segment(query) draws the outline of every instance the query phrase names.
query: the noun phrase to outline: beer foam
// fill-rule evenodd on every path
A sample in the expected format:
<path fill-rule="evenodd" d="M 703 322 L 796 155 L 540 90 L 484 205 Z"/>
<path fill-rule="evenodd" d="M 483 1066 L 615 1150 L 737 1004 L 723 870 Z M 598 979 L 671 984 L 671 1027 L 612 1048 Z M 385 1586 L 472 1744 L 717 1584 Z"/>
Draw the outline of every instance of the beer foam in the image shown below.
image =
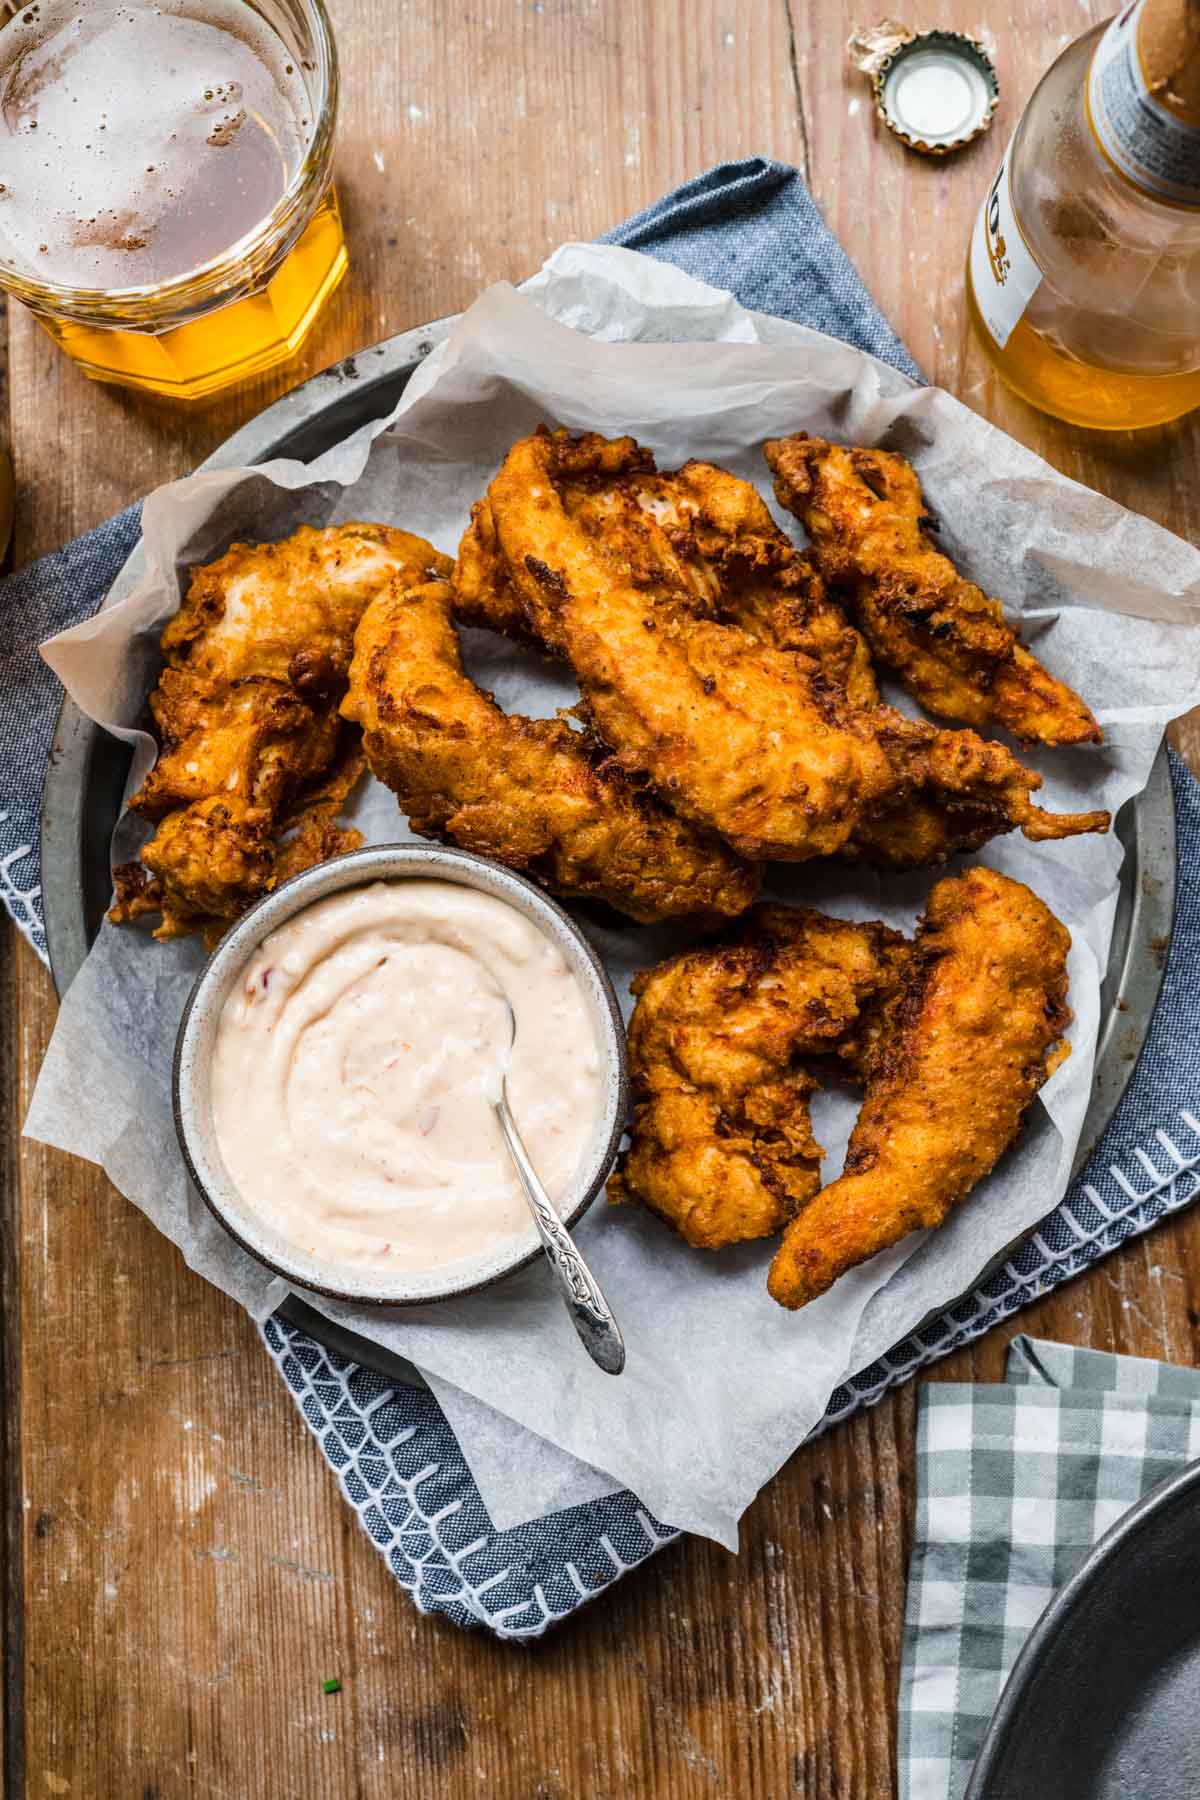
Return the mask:
<path fill-rule="evenodd" d="M 222 254 L 267 216 L 296 174 L 312 131 L 312 110 L 301 69 L 284 44 L 242 0 L 35 0 L 0 30 L 0 257 L 20 272 L 54 284 L 98 288 L 152 285 L 177 277 Z"/>

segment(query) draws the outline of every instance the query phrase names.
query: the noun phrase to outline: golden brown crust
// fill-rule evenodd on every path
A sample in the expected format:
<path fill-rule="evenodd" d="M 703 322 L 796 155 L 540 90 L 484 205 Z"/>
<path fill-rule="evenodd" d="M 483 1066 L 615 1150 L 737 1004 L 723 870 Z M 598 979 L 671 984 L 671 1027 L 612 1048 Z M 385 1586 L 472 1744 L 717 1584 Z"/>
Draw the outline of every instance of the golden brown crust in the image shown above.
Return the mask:
<path fill-rule="evenodd" d="M 279 544 L 235 545 L 219 560 L 193 571 L 185 601 L 162 633 L 164 667 L 149 703 L 161 744 L 158 760 L 129 806 L 158 826 L 139 863 L 118 869 L 112 919 L 121 924 L 156 910 L 162 914 L 156 937 L 169 938 L 201 929 L 209 941 L 281 878 L 361 840 L 332 822 L 363 764 L 351 731 L 338 717 L 358 620 L 369 601 L 397 568 L 422 579 L 448 571 L 452 564 L 423 539 L 381 525 L 349 524 L 324 530 L 303 527 Z"/>
<path fill-rule="evenodd" d="M 711 1249 L 785 1230 L 769 1276 L 769 1291 L 784 1307 L 797 1308 L 826 1290 L 842 1273 L 916 1229 L 938 1225 L 1015 1139 L 1025 1108 L 1066 1055 L 1068 932 L 1028 887 L 987 869 L 973 868 L 934 887 L 913 944 L 880 924 L 854 924 L 800 909 L 761 905 L 723 942 L 686 953 L 639 975 L 629 1041 L 635 1101 L 630 1144 L 610 1185 L 610 1200 L 645 1204 L 695 1247 Z M 865 1086 L 842 1177 L 818 1192 L 821 1149 L 812 1136 L 809 1103 L 823 1059 L 833 1058 Z"/>
<path fill-rule="evenodd" d="M 686 953 L 638 976 L 629 1043 L 635 1103 L 630 1146 L 608 1188 L 612 1202 L 637 1200 L 662 1217 L 696 1248 L 712 1248 L 776 1233 L 818 1189 L 822 1152 L 812 1133 L 808 1102 L 818 1083 L 800 1057 L 835 1055 L 856 1069 L 869 1052 L 877 1012 L 897 986 L 906 950 L 902 936 L 878 924 L 856 924 L 793 908 L 760 905 L 722 945 Z"/>
<path fill-rule="evenodd" d="M 1041 781 L 1002 746 L 965 731 L 940 731 L 877 704 L 861 639 L 829 599 L 810 562 L 784 541 L 753 489 L 711 465 L 692 463 L 673 476 L 658 476 L 630 442 L 538 434 L 513 446 L 460 550 L 459 573 L 471 615 L 511 631 L 519 611 L 526 633 L 569 660 L 579 681 L 587 716 L 624 765 L 642 776 L 682 815 L 718 831 L 745 854 L 788 861 L 827 855 L 903 868 L 939 860 L 1017 826 L 1036 838 L 1107 829 L 1107 813 L 1049 816 L 1029 800 Z"/>
<path fill-rule="evenodd" d="M 644 458 L 630 448 L 625 467 L 604 439 L 560 437 L 527 438 L 513 447 L 488 491 L 491 514 L 509 580 L 537 637 L 572 663 L 590 719 L 627 768 L 645 776 L 682 816 L 721 832 L 743 855 L 771 857 L 832 854 L 844 844 L 863 803 L 888 789 L 891 773 L 877 748 L 822 710 L 795 656 L 760 644 L 741 629 L 699 617 L 683 597 L 643 588 L 641 568 L 624 564 L 608 542 L 568 515 L 556 482 L 590 467 L 603 477 L 644 471 Z"/>
<path fill-rule="evenodd" d="M 274 850 L 270 837 L 270 814 L 236 797 L 206 796 L 163 816 L 153 839 L 142 849 L 140 862 L 116 870 L 117 902 L 109 916 L 123 924 L 147 912 L 161 912 L 161 922 L 154 935 L 164 940 L 206 929 L 213 920 L 229 921 L 272 887 L 274 878 Z"/>
<path fill-rule="evenodd" d="M 903 994 L 868 1057 L 865 1095 L 841 1177 L 823 1190 L 788 1228 L 770 1270 L 769 1291 L 784 1307 L 798 1308 L 826 1290 L 841 1274 L 915 1230 L 937 1226 L 990 1170 L 1016 1137 L 1025 1110 L 1054 1067 L 1070 1052 L 1064 1037 L 1071 1015 L 1067 1002 L 1069 933 L 1027 886 L 978 866 L 935 886 L 918 931 Z"/>
<path fill-rule="evenodd" d="M 361 831 L 337 824 L 338 817 L 367 766 L 358 732 L 346 731 L 339 754 L 317 784 L 306 788 L 291 805 L 283 809 L 276 822 L 277 838 L 274 873 L 276 886 L 317 864 L 360 847 L 363 841 Z"/>
<path fill-rule="evenodd" d="M 977 726 L 999 724 L 1023 742 L 1063 745 L 1101 741 L 1102 734 L 1088 707 L 1067 685 L 1056 679 L 1016 640 L 999 604 L 960 576 L 929 534 L 930 519 L 915 471 L 902 457 L 885 451 L 841 447 L 801 433 L 764 446 L 779 501 L 799 518 L 811 536 L 822 571 L 846 596 L 877 660 L 896 672 L 910 693 L 932 714 Z"/>
<path fill-rule="evenodd" d="M 604 543 L 606 551 L 633 572 L 640 592 L 661 600 L 683 599 L 701 616 L 740 627 L 761 644 L 799 657 L 815 690 L 826 690 L 838 705 L 858 710 L 878 704 L 878 693 L 866 643 L 831 597 L 811 555 L 797 550 L 779 529 L 755 488 L 713 464 L 692 460 L 672 474 L 640 472 L 613 479 L 564 481 L 561 491 L 566 512 Z"/>
<path fill-rule="evenodd" d="M 632 780 L 593 740 L 561 719 L 533 720 L 504 714 L 465 674 L 454 625 L 458 596 L 447 582 L 410 585 L 401 576 L 368 609 L 359 625 L 344 715 L 362 726 L 365 755 L 374 774 L 395 792 L 416 831 L 443 838 L 531 873 L 558 893 L 602 900 L 642 922 L 674 917 L 729 918 L 748 907 L 758 886 L 758 871 L 718 839 L 677 818 Z"/>

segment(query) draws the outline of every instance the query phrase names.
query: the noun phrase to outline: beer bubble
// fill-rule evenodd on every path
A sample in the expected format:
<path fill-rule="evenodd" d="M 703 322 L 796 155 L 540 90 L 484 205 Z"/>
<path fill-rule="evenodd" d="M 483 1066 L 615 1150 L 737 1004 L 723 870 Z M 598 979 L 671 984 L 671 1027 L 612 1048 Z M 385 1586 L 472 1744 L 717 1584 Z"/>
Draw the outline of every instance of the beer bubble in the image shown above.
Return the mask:
<path fill-rule="evenodd" d="M 5 176 L 5 257 L 19 264 L 22 254 L 57 281 L 101 286 L 169 280 L 220 254 L 267 217 L 301 165 L 308 137 L 308 120 L 298 117 L 297 61 L 262 21 L 248 26 L 245 0 L 192 0 L 169 6 L 155 0 L 91 0 L 81 14 L 78 0 L 41 0 L 18 13 L 22 23 L 37 21 L 36 39 L 0 32 L 0 90 L 32 40 L 52 72 L 33 105 L 14 118 L 0 110 L 0 166 Z"/>

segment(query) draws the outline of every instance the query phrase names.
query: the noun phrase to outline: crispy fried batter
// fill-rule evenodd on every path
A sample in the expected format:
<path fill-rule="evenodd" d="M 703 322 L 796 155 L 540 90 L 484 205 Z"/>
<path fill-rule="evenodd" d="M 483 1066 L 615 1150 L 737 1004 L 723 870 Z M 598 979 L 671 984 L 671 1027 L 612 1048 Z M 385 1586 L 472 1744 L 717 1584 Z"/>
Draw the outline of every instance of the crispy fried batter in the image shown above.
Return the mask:
<path fill-rule="evenodd" d="M 759 645 L 743 631 L 697 617 L 680 598 L 641 590 L 637 566 L 629 567 L 567 512 L 555 483 L 587 472 L 606 478 L 643 469 L 647 458 L 631 441 L 535 437 L 514 445 L 489 491 L 492 519 L 510 583 L 536 636 L 572 663 L 590 719 L 629 770 L 644 774 L 682 815 L 718 830 L 747 856 L 830 855 L 846 841 L 858 812 L 891 786 L 890 769 L 876 746 L 824 718 L 795 656 Z"/>
<path fill-rule="evenodd" d="M 784 540 L 752 488 L 710 465 L 691 464 L 674 476 L 655 476 L 650 458 L 631 441 L 561 434 L 530 437 L 514 446 L 474 517 L 460 552 L 458 575 L 465 615 L 513 631 L 519 614 L 526 632 L 573 664 L 589 719 L 627 768 L 644 775 L 682 815 L 719 831 L 744 854 L 788 861 L 835 855 L 900 867 L 937 860 L 1016 826 L 1035 839 L 1108 828 L 1107 813 L 1049 816 L 1028 799 L 1041 782 L 1002 747 L 967 732 L 943 732 L 878 705 L 859 639 L 828 599 L 809 562 Z"/>
<path fill-rule="evenodd" d="M 877 705 L 878 695 L 867 645 L 829 595 L 810 555 L 797 551 L 778 529 L 755 489 L 714 466 L 693 461 L 675 474 L 637 473 L 598 482 L 579 479 L 562 485 L 562 501 L 569 516 L 602 542 L 608 554 L 636 573 L 639 590 L 649 600 L 687 605 L 697 616 L 737 624 L 764 644 L 802 657 L 813 679 L 856 708 Z M 457 615 L 463 622 L 485 626 L 510 637 L 541 643 L 511 582 L 497 539 L 489 501 L 475 503 L 456 566 Z"/>
<path fill-rule="evenodd" d="M 358 834 L 335 827 L 333 820 L 363 764 L 338 713 L 358 622 L 364 609 L 395 569 L 408 569 L 416 580 L 447 572 L 452 565 L 421 538 L 380 525 L 350 524 L 325 530 L 303 527 L 280 544 L 234 546 L 216 562 L 194 571 L 185 601 L 162 635 L 165 666 L 149 704 L 161 741 L 160 757 L 129 806 L 159 826 L 138 862 L 117 869 L 113 920 L 122 923 L 156 910 L 163 916 L 155 936 L 167 938 L 202 929 L 210 940 L 281 878 L 360 841 Z M 276 839 L 287 830 L 293 835 L 281 848 Z"/>
<path fill-rule="evenodd" d="M 306 789 L 293 805 L 284 809 L 276 823 L 277 837 L 275 851 L 274 885 L 278 885 L 308 868 L 358 847 L 363 837 L 357 830 L 340 826 L 336 820 L 367 766 L 359 733 L 346 730 L 337 758 L 316 786 Z"/>
<path fill-rule="evenodd" d="M 1063 1035 L 1072 1017 L 1066 1002 L 1069 933 L 1028 887 L 978 866 L 935 886 L 919 928 L 903 996 L 867 1060 L 865 1099 L 848 1148 L 845 1171 L 790 1224 L 770 1269 L 769 1292 L 784 1306 L 796 1309 L 826 1290 L 842 1273 L 915 1230 L 938 1225 L 991 1169 L 1016 1135 L 1025 1109 L 1051 1072 L 1070 1052 Z"/>
<path fill-rule="evenodd" d="M 815 687 L 841 712 L 869 712 L 871 725 L 895 769 L 905 776 L 894 798 L 865 815 L 838 857 L 896 869 L 935 865 L 955 852 L 974 850 L 1019 820 L 1031 840 L 1064 836 L 1082 828 L 1107 828 L 1106 814 L 1057 817 L 1028 806 L 1029 775 L 1004 748 L 965 732 L 935 731 L 880 705 L 867 644 L 829 595 L 810 553 L 801 553 L 783 536 L 754 487 L 713 465 L 693 460 L 673 475 L 639 473 L 599 487 L 579 480 L 563 485 L 564 506 L 637 571 L 639 586 L 663 599 L 685 588 L 708 615 L 735 624 L 766 645 L 798 655 Z"/>
<path fill-rule="evenodd" d="M 1053 814 L 1031 803 L 1028 795 L 1041 785 L 1041 778 L 1024 768 L 1003 745 L 969 731 L 936 730 L 903 718 L 891 708 L 880 707 L 873 720 L 882 747 L 893 751 L 908 776 L 893 798 L 863 818 L 841 854 L 840 861 L 865 861 L 879 868 L 897 870 L 935 866 L 953 853 L 973 850 L 1017 826 L 1029 842 L 1053 841 L 1081 833 L 1108 831 L 1112 816 L 1103 810 L 1072 814 Z"/>
<path fill-rule="evenodd" d="M 698 614 L 739 626 L 764 645 L 800 656 L 812 683 L 855 711 L 878 704 L 878 694 L 867 645 L 829 594 L 810 554 L 797 551 L 777 526 L 755 488 L 712 464 L 693 460 L 673 474 L 639 473 L 601 485 L 583 479 L 563 484 L 564 508 L 634 574 L 640 591 L 664 601 L 686 596 Z"/>
<path fill-rule="evenodd" d="M 373 773 L 396 793 L 414 828 L 529 871 L 558 893 L 601 899 L 641 922 L 680 916 L 731 917 L 749 906 L 758 885 L 758 871 L 718 839 L 677 818 L 629 779 L 592 739 L 561 720 L 533 720 L 506 715 L 464 672 L 454 625 L 456 593 L 445 581 L 412 586 L 400 577 L 370 606 L 359 625 L 344 714 L 363 726 L 365 753 Z"/>
<path fill-rule="evenodd" d="M 801 909 L 760 905 L 731 938 L 675 958 L 639 975 L 629 1041 L 636 1102 L 630 1144 L 610 1185 L 610 1200 L 642 1202 L 697 1248 L 713 1248 L 786 1230 L 770 1271 L 769 1292 L 793 1309 L 824 1292 L 842 1273 L 916 1229 L 938 1225 L 1009 1147 L 1033 1096 L 1066 1055 L 1068 932 L 1028 887 L 978 866 L 935 886 L 913 943 L 880 924 L 853 924 Z M 821 1150 L 813 1138 L 808 1103 L 818 1084 L 812 1061 L 831 1057 L 865 1084 L 865 1096 L 840 1178 L 818 1193 Z"/>
<path fill-rule="evenodd" d="M 686 953 L 638 976 L 633 986 L 638 998 L 628 1038 L 636 1101 L 631 1145 L 608 1189 L 612 1202 L 638 1200 L 672 1224 L 692 1246 L 711 1249 L 777 1233 L 817 1191 L 822 1152 L 812 1135 L 808 1102 L 818 1083 L 797 1057 L 834 1053 L 855 1065 L 861 1053 L 870 1016 L 897 985 L 906 948 L 901 935 L 877 924 L 859 925 L 788 907 L 760 906 L 751 914 L 745 928 L 719 947 Z"/>
<path fill-rule="evenodd" d="M 123 923 L 147 913 L 161 912 L 162 922 L 154 935 L 166 939 L 204 928 L 212 919 L 229 920 L 267 891 L 272 883 L 274 859 L 263 810 L 237 797 L 214 795 L 165 815 L 153 839 L 142 849 L 141 862 L 124 865 L 116 871 L 117 903 L 109 916 Z"/>
<path fill-rule="evenodd" d="M 885 451 L 839 447 L 800 433 L 764 446 L 779 501 L 800 519 L 813 540 L 822 571 L 845 593 L 877 659 L 897 673 L 910 693 L 932 714 L 974 725 L 1000 724 L 1022 741 L 1061 745 L 1101 741 L 1102 734 L 1088 707 L 1070 688 L 1056 679 L 1019 643 L 1005 621 L 1001 605 L 960 576 L 929 535 L 930 519 L 915 471 L 902 457 Z"/>

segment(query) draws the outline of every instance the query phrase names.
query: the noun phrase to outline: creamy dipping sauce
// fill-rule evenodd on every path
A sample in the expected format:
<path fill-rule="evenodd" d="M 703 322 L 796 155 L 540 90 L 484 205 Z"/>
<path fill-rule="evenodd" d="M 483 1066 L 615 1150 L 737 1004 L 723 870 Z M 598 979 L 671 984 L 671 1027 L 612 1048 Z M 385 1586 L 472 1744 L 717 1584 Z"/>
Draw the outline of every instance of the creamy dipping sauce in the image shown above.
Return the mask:
<path fill-rule="evenodd" d="M 226 1169 L 246 1206 L 270 1234 L 324 1265 L 376 1265 L 381 1274 L 422 1271 L 475 1258 L 518 1236 L 537 1239 L 490 1102 L 506 1064 L 509 1106 L 550 1197 L 561 1207 L 596 1142 L 605 1101 L 596 1031 L 583 989 L 557 947 L 523 914 L 491 895 L 435 879 L 375 883 L 318 901 L 266 938 L 225 1003 L 217 1026 L 211 1073 L 213 1127 Z M 511 1056 L 506 994 L 517 1019 Z"/>

